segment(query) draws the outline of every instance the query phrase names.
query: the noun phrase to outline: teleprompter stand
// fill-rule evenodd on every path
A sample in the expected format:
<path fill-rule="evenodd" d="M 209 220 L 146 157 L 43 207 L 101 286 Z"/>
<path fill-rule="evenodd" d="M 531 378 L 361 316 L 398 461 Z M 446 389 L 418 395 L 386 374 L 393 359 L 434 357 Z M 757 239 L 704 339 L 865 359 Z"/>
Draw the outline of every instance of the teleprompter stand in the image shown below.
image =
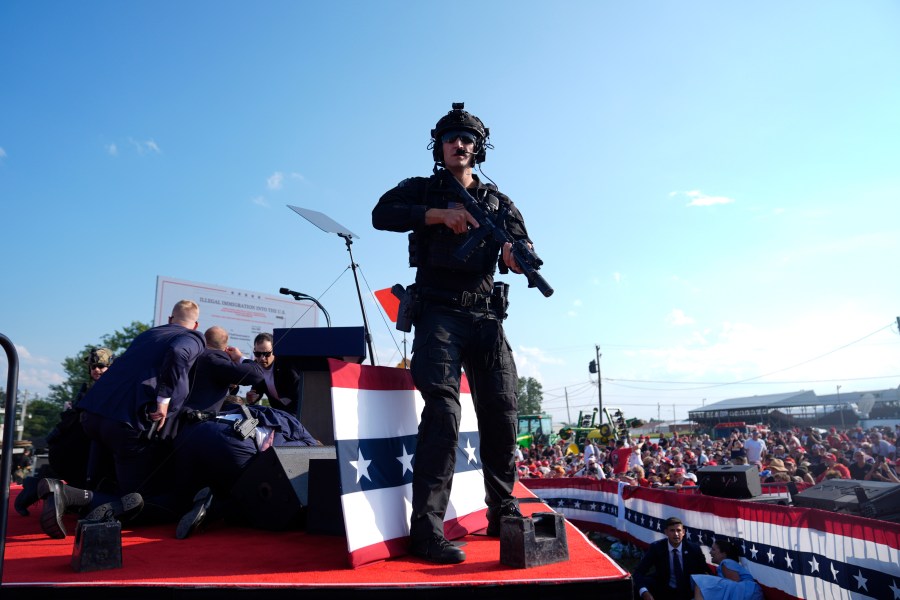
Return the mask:
<path fill-rule="evenodd" d="M 350 267 L 352 271 L 361 311 L 366 341 L 371 364 L 375 366 L 375 361 L 371 335 L 358 279 L 357 270 L 358 265 L 354 261 L 352 253 L 352 239 L 359 237 L 323 213 L 309 209 L 288 205 L 289 208 L 326 233 L 335 233 L 340 237 L 344 239 L 351 262 Z"/>

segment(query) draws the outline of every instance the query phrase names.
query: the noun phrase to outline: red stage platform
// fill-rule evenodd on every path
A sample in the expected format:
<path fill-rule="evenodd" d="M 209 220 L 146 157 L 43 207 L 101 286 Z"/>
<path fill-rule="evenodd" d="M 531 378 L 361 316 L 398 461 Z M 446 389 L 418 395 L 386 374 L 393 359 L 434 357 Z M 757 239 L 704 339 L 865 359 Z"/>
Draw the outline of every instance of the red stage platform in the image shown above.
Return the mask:
<path fill-rule="evenodd" d="M 7 535 L 0 590 L 2 599 L 35 598 L 35 592 L 50 593 L 53 598 L 175 598 L 274 597 L 301 594 L 303 598 L 418 598 L 428 594 L 429 600 L 465 594 L 470 598 L 569 598 L 587 594 L 607 600 L 632 598 L 631 576 L 592 544 L 578 529 L 566 522 L 569 551 L 569 561 L 525 569 L 511 568 L 500 563 L 500 540 L 476 534 L 464 537 L 467 562 L 457 565 L 435 565 L 408 555 L 355 569 L 349 568 L 346 540 L 341 536 L 310 535 L 303 531 L 273 532 L 215 524 L 185 540 L 174 539 L 174 525 L 125 528 L 122 533 L 122 568 L 79 573 L 71 568 L 76 519 L 67 520 L 68 538 L 53 541 L 41 532 L 39 521 L 40 503 L 32 507 L 30 517 L 18 516 L 12 504 L 21 487 L 11 487 Z M 527 502 L 522 504 L 524 514 L 551 511 L 545 504 Z M 532 493 L 518 485 L 517 491 L 524 498 Z"/>

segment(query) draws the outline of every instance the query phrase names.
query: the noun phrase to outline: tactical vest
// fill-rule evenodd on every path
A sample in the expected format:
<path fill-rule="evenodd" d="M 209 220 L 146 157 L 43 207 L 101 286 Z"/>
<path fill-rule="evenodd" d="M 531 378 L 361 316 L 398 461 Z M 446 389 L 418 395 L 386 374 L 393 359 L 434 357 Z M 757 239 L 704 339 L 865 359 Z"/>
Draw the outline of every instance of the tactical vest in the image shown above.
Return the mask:
<path fill-rule="evenodd" d="M 429 226 L 409 234 L 409 246 L 410 266 L 434 269 L 447 269 L 471 273 L 494 275 L 501 247 L 500 243 L 488 236 L 477 245 L 464 261 L 454 255 L 460 247 L 468 240 L 474 230 L 458 235 L 442 224 Z M 460 203 L 456 194 L 442 190 L 439 178 L 433 176 L 425 193 L 425 202 L 428 207 L 445 209 Z M 487 195 L 488 201 L 482 204 L 489 207 L 492 218 L 496 216 L 501 203 L 509 203 L 508 199 L 498 192 L 482 188 L 476 192 L 481 197 Z"/>

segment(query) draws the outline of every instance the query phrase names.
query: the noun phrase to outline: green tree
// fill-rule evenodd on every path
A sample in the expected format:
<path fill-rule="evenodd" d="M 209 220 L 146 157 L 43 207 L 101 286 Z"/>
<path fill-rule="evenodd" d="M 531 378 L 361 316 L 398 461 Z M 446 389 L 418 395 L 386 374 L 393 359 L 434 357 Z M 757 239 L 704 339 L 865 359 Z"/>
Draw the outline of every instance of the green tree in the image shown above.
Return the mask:
<path fill-rule="evenodd" d="M 89 376 L 85 358 L 93 347 L 101 346 L 109 348 L 114 355 L 118 355 L 127 348 L 135 337 L 149 328 L 147 324 L 135 320 L 131 324 L 110 334 L 103 335 L 98 344 L 88 344 L 75 356 L 65 358 L 62 365 L 67 377 L 63 383 L 50 385 L 50 393 L 46 400 L 55 404 L 58 410 L 62 409 L 67 401 L 71 401 L 76 398 L 83 384 L 87 383 Z"/>
<path fill-rule="evenodd" d="M 542 384 L 535 379 L 530 377 L 529 378 L 519 377 L 518 382 L 518 414 L 541 414 L 542 394 Z"/>
<path fill-rule="evenodd" d="M 60 408 L 56 403 L 50 402 L 44 399 L 37 399 L 29 401 L 26 407 L 27 416 L 23 433 L 25 439 L 33 440 L 45 437 L 60 420 Z"/>

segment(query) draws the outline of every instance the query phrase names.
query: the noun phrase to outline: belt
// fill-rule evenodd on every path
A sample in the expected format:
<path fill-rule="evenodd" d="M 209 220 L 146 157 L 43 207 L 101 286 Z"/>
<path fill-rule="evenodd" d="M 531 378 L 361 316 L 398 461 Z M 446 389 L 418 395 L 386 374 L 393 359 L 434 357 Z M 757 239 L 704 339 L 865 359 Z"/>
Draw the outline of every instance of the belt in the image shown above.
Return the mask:
<path fill-rule="evenodd" d="M 466 291 L 458 292 L 445 291 L 427 288 L 418 290 L 418 294 L 425 299 L 458 306 L 465 308 L 478 308 L 482 307 L 486 309 L 491 309 L 491 296 Z"/>

